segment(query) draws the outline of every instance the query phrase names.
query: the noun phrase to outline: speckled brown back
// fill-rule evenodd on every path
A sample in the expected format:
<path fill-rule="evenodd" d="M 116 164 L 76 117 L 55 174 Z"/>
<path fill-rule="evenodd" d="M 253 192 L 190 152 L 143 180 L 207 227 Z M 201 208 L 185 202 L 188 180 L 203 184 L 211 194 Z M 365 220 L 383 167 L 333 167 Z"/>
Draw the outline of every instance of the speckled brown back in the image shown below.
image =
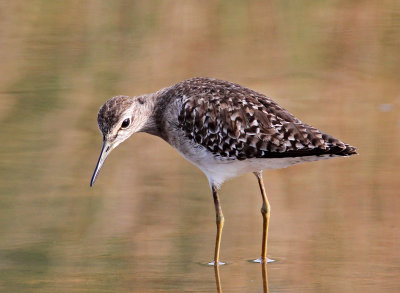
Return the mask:
<path fill-rule="evenodd" d="M 179 83 L 171 88 L 175 96 L 182 99 L 182 107 L 178 119 L 180 128 L 184 130 L 188 137 L 203 146 L 216 155 L 242 160 L 250 158 L 275 158 L 320 155 L 326 154 L 346 156 L 356 154 L 356 149 L 313 127 L 302 122 L 269 98 L 264 95 L 234 83 L 208 78 L 194 78 Z"/>

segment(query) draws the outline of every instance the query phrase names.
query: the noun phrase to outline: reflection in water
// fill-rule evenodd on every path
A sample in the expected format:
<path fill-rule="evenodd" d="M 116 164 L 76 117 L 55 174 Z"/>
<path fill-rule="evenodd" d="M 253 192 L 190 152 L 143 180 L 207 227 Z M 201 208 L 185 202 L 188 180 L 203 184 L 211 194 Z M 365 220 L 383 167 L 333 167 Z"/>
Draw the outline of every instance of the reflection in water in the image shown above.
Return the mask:
<path fill-rule="evenodd" d="M 216 282 L 217 291 L 218 293 L 222 293 L 222 289 L 221 285 L 220 274 L 219 267 L 218 265 L 214 265 L 215 278 Z"/>
<path fill-rule="evenodd" d="M 262 269 L 262 273 L 263 287 L 264 293 L 268 293 L 269 289 L 268 288 L 268 279 L 267 268 L 267 264 L 264 262 L 262 262 L 261 265 Z"/>
<path fill-rule="evenodd" d="M 265 293 L 269 293 L 268 282 L 267 263 L 263 262 L 261 262 L 260 265 L 261 266 L 262 280 L 263 292 Z M 217 292 L 219 293 L 223 292 L 222 290 L 220 274 L 220 267 L 218 266 L 214 266 L 215 279 L 216 283 Z"/>
<path fill-rule="evenodd" d="M 96 113 L 107 98 L 118 94 L 135 95 L 151 92 L 190 77 L 207 76 L 230 80 L 265 93 L 302 119 L 360 148 L 360 156 L 350 159 L 340 159 L 265 172 L 265 182 L 274 211 L 269 232 L 269 254 L 284 260 L 268 267 L 269 286 L 278 292 L 347 292 L 358 293 L 399 292 L 400 203 L 398 167 L 400 163 L 400 82 L 400 1 L 314 1 L 313 5 L 303 1 L 115 1 L 74 1 L 0 1 L 0 54 L 2 70 L 0 84 L 0 292 L 180 292 L 184 291 L 215 292 L 215 280 L 209 267 L 196 265 L 209 261 L 215 238 L 214 210 L 206 178 L 161 140 L 141 134 L 127 142 L 110 158 L 95 189 L 90 189 L 87 182 L 98 154 L 99 136 L 96 124 Z M 242 265 L 241 261 L 259 254 L 262 220 L 259 214 L 259 190 L 250 174 L 226 183 L 220 195 L 226 219 L 222 244 L 223 258 L 232 262 L 220 269 L 224 292 L 260 292 L 260 267 L 254 264 Z"/>

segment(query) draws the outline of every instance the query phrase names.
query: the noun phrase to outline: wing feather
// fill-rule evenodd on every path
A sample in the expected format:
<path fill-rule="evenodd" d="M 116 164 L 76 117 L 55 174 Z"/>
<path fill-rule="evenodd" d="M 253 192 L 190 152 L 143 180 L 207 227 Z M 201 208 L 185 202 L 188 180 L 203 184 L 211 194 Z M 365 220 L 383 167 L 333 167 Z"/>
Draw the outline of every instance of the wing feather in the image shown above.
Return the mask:
<path fill-rule="evenodd" d="M 218 80 L 202 78 L 195 78 L 184 82 L 183 89 L 182 108 L 179 118 L 180 126 L 189 137 L 216 155 L 241 160 L 252 158 L 275 158 L 305 156 L 329 154 L 334 155 L 349 155 L 356 152 L 354 148 L 311 126 L 303 123 L 289 112 L 281 107 L 271 99 L 261 94 L 236 84 Z"/>

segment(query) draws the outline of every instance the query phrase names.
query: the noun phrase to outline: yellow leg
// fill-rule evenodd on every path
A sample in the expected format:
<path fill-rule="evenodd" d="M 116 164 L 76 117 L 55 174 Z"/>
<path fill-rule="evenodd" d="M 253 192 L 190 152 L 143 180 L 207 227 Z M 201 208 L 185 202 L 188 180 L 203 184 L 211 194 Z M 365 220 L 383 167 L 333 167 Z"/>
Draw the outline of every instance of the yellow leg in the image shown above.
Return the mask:
<path fill-rule="evenodd" d="M 219 258 L 220 246 L 222 230 L 224 225 L 224 218 L 221 207 L 218 194 L 217 192 L 217 188 L 214 186 L 212 186 L 212 190 L 215 208 L 216 214 L 216 219 L 217 231 L 215 247 L 214 260 L 214 265 L 217 266 L 219 265 Z"/>
<path fill-rule="evenodd" d="M 270 205 L 267 198 L 263 181 L 262 175 L 262 171 L 258 172 L 254 172 L 258 180 L 263 202 L 262 206 L 261 211 L 263 218 L 263 236 L 262 245 L 261 262 L 267 262 L 267 246 L 268 230 L 270 214 Z"/>

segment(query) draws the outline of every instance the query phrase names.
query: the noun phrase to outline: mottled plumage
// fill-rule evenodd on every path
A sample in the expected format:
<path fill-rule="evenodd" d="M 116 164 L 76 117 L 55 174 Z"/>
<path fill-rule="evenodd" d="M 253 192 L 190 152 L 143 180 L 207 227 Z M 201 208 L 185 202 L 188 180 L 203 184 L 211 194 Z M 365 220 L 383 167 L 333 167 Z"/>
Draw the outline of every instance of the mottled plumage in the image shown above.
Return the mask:
<path fill-rule="evenodd" d="M 98 114 L 98 125 L 103 137 L 103 147 L 90 185 L 95 182 L 99 171 L 108 154 L 117 146 L 133 134 L 139 132 L 146 132 L 160 137 L 174 147 L 186 158 L 201 169 L 208 178 L 213 194 L 217 220 L 217 237 L 213 264 L 218 266 L 220 238 L 224 220 L 217 191 L 221 184 L 228 179 L 252 171 L 257 177 L 263 200 L 262 212 L 264 221 L 263 240 L 261 262 L 266 261 L 268 223 L 270 209 L 262 179 L 261 171 L 265 169 L 283 168 L 297 163 L 314 161 L 339 156 L 349 156 L 357 153 L 355 148 L 301 121 L 268 97 L 245 87 L 230 82 L 207 78 L 192 78 L 152 94 L 136 97 L 118 96 L 111 99 L 102 106 Z"/>
<path fill-rule="evenodd" d="M 98 115 L 98 126 L 104 136 L 117 137 L 122 132 L 121 139 L 116 145 L 135 132 L 143 131 L 161 137 L 174 147 L 185 157 L 200 168 L 207 176 L 210 182 L 220 185 L 227 179 L 247 172 L 268 169 L 280 168 L 307 161 L 313 161 L 336 156 L 347 156 L 356 154 L 355 148 L 301 121 L 271 99 L 260 93 L 234 83 L 210 78 L 191 78 L 153 94 L 138 97 L 116 96 L 105 103 L 101 108 Z M 115 128 L 123 117 L 130 117 L 134 131 L 129 133 Z M 245 161 L 245 164 L 236 164 L 237 161 Z"/>
<path fill-rule="evenodd" d="M 251 158 L 274 158 L 293 157 L 328 154 L 345 156 L 355 154 L 355 148 L 350 146 L 315 128 L 303 123 L 268 97 L 249 89 L 236 84 L 224 81 L 200 78 L 196 78 L 181 83 L 175 86 L 174 90 L 182 101 L 182 108 L 178 117 L 179 125 L 186 133 L 188 138 L 205 147 L 214 154 L 233 159 L 243 160 Z"/>

